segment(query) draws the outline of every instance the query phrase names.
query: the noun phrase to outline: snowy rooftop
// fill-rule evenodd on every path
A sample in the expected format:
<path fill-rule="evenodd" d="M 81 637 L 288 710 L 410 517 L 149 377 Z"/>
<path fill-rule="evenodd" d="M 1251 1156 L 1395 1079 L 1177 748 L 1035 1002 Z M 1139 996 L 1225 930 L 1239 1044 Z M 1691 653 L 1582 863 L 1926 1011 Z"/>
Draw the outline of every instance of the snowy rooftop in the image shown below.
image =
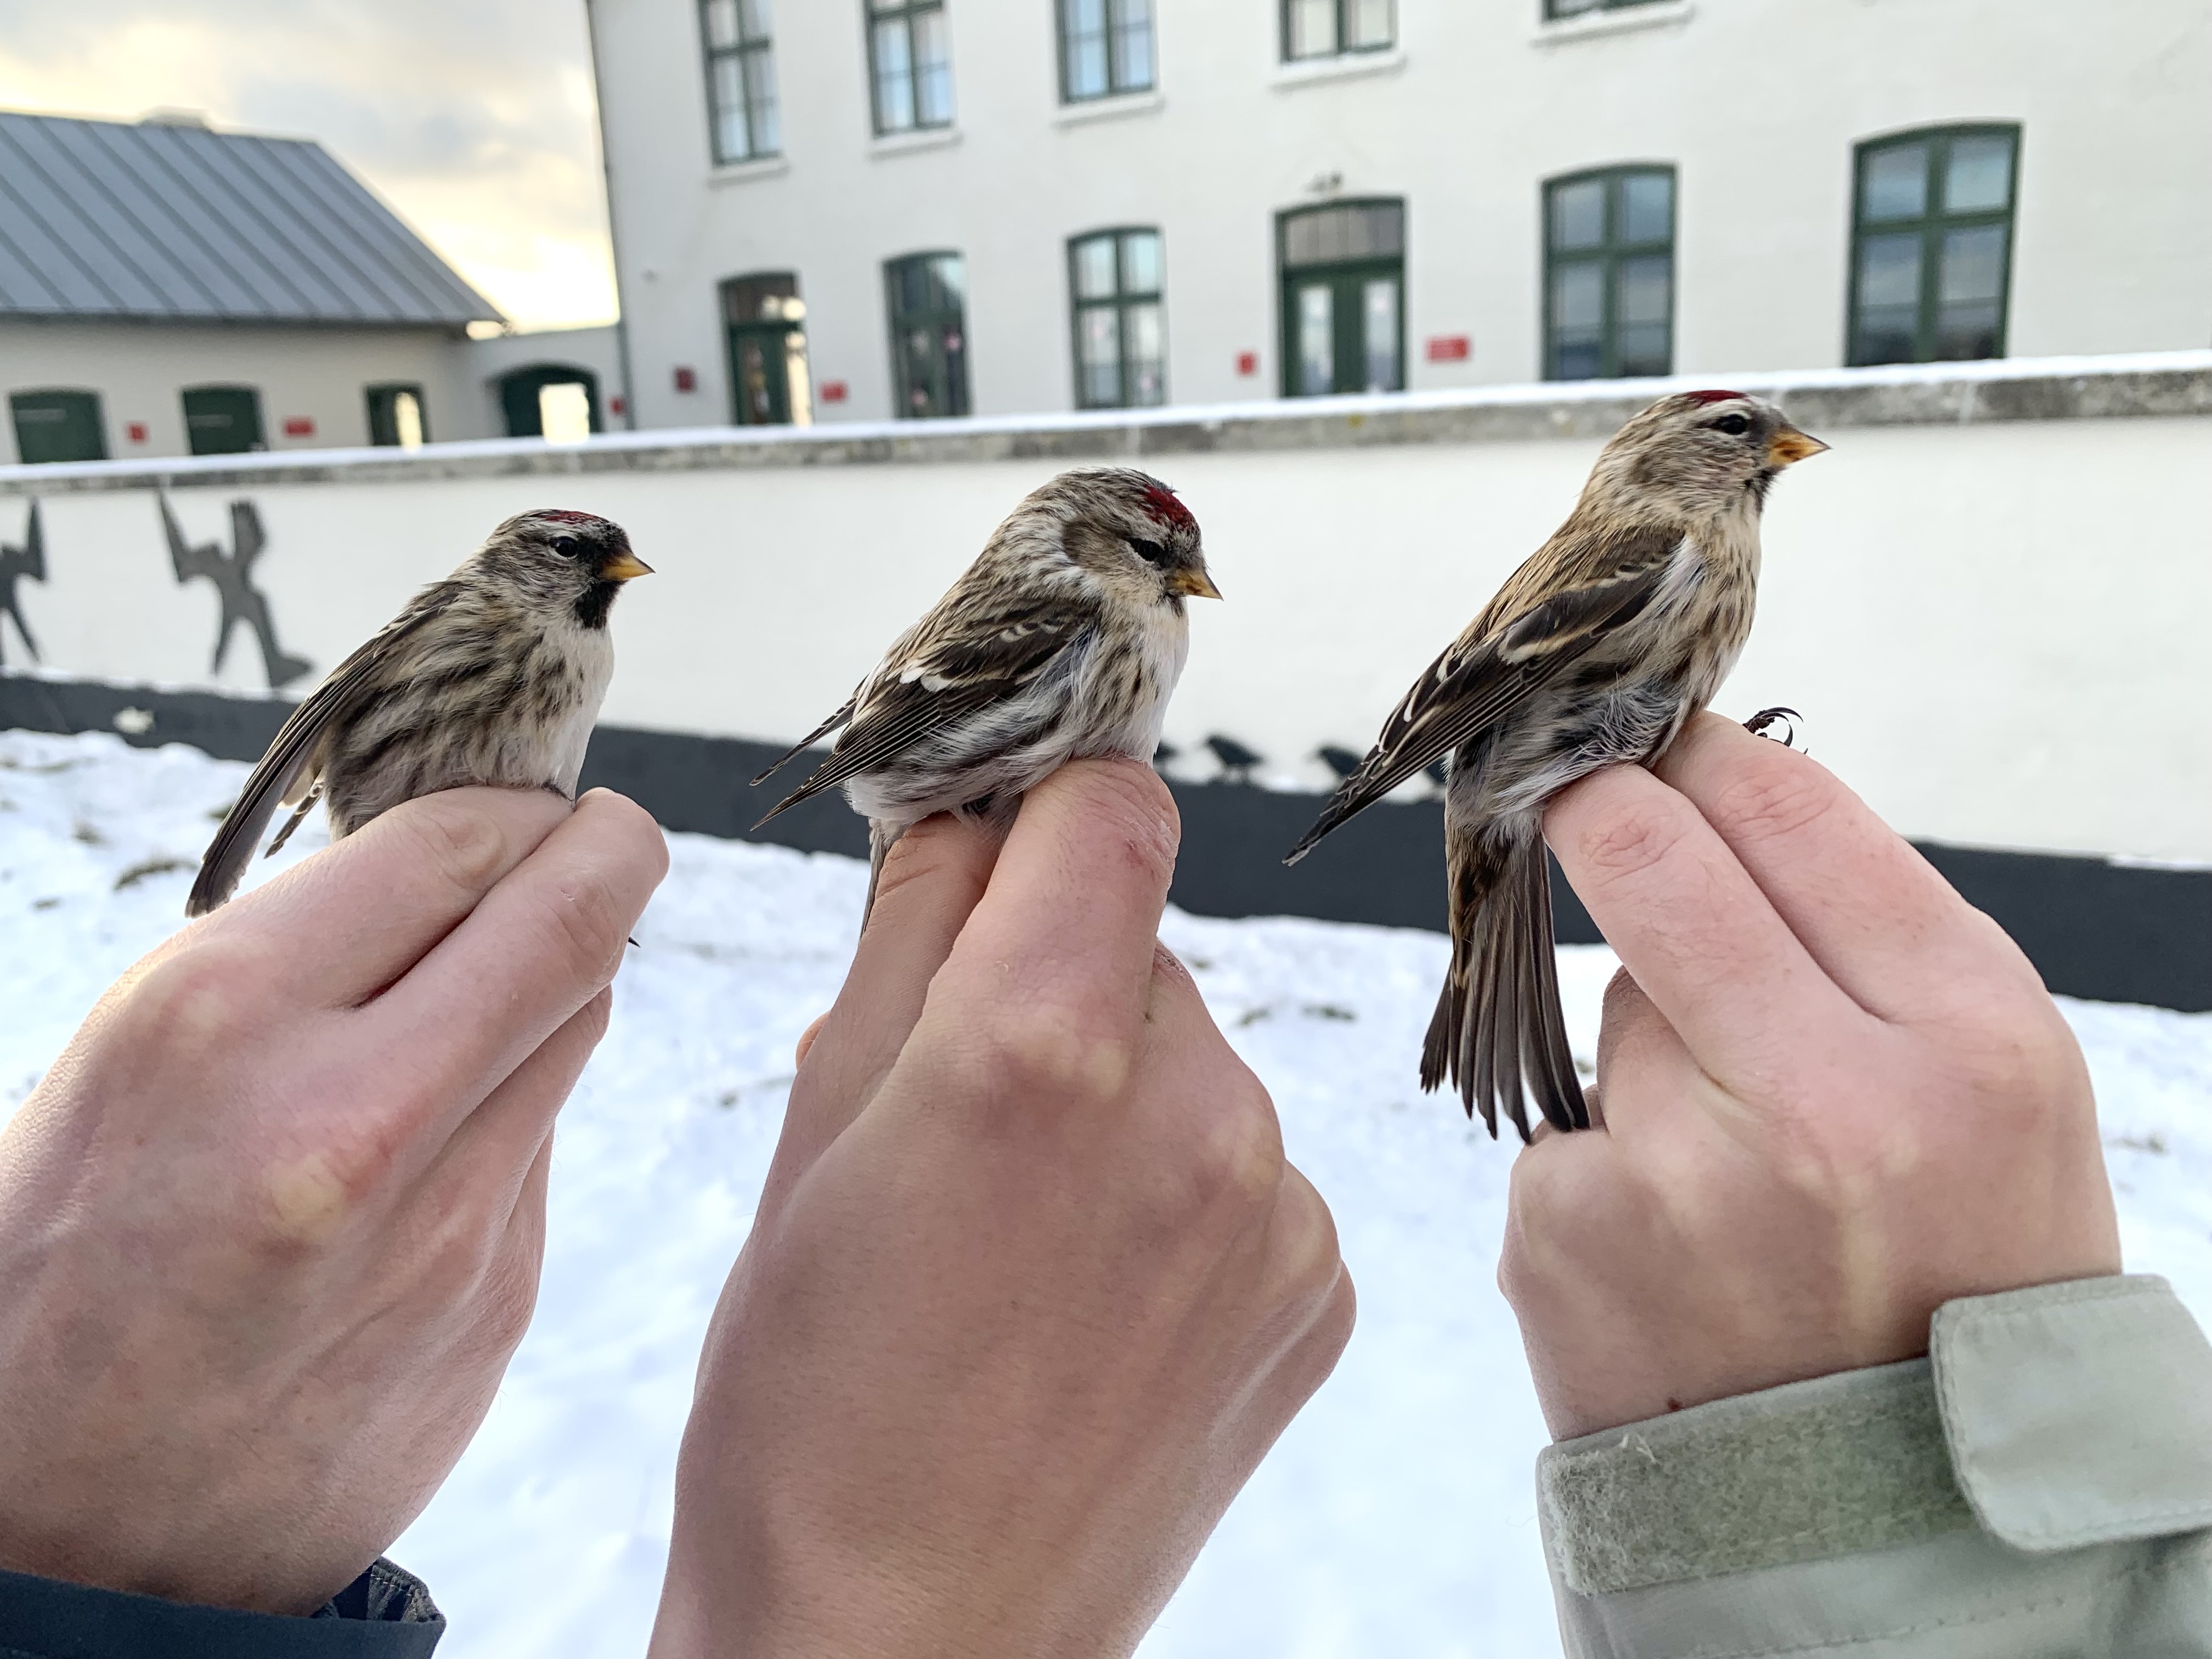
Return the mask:
<path fill-rule="evenodd" d="M 1274 1093 L 1289 1152 L 1331 1201 L 1361 1299 L 1359 1326 L 1340 1368 L 1261 1468 L 1141 1651 L 1146 1659 L 1531 1659 L 1559 1651 L 1537 1536 L 1531 1462 L 1544 1437 L 1510 1317 L 1493 1285 L 1510 1152 L 1472 1132 L 1455 1109 L 1413 1088 L 1413 1057 L 1446 949 L 1436 935 L 1290 921 L 1209 921 L 1170 912 L 1164 929 L 1232 1042 Z M 750 1218 L 784 1105 L 793 1039 L 835 994 L 854 937 L 866 867 L 838 858 L 675 835 L 671 869 L 618 980 L 613 1026 L 564 1114 L 556 1145 L 544 1291 L 535 1322 L 481 1434 L 444 1490 L 392 1553 L 427 1578 L 453 1622 L 441 1659 L 628 1659 L 643 1648 L 669 1534 L 674 1459 L 705 1322 Z M 0 1121 L 21 1102 L 106 983 L 178 925 L 193 861 L 247 769 L 179 746 L 135 751 L 106 734 L 66 738 L 0 732 L 0 997 L 15 1015 L 0 1037 Z M 2065 1002 L 2094 1073 L 2130 1269 L 2162 1273 L 2212 1323 L 2212 1016 Z M 1589 947 L 1563 951 L 1563 987 L 1577 1054 L 1589 1055 L 1610 955 Z M 320 824 L 272 866 L 312 853 Z"/>
<path fill-rule="evenodd" d="M 0 496 L 193 484 L 216 487 L 334 481 L 357 483 L 622 471 L 665 472 L 776 466 L 1109 459 L 1202 453 L 1607 437 L 1634 411 L 1667 392 L 1722 385 L 1780 400 L 1798 420 L 1825 428 L 2050 419 L 2212 415 L 2212 349 L 1821 369 L 1730 371 L 1660 379 L 1553 382 L 1133 410 L 994 416 L 932 421 L 839 422 L 805 427 L 714 428 L 603 434 L 580 443 L 551 444 L 538 437 L 430 444 L 409 453 L 386 448 L 0 466 Z"/>

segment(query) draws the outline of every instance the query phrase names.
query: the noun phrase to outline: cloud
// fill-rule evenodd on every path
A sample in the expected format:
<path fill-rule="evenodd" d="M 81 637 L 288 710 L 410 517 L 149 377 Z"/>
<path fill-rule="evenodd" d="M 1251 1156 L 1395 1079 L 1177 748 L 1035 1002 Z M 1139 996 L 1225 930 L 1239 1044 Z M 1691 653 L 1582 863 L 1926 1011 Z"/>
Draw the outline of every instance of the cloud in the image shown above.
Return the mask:
<path fill-rule="evenodd" d="M 218 127 L 314 137 L 368 182 L 506 313 L 524 327 L 605 322 L 616 310 L 585 20 L 580 0 L 0 0 L 0 106 L 132 120 L 157 106 L 204 110 Z"/>

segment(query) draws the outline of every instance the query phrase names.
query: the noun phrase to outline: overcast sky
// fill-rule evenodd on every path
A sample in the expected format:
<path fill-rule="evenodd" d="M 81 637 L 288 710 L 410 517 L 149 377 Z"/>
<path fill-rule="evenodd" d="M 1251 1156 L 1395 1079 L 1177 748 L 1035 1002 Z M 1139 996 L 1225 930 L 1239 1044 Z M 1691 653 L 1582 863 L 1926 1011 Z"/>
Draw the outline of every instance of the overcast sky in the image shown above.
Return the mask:
<path fill-rule="evenodd" d="M 0 107 L 132 119 L 157 106 L 203 110 L 216 126 L 316 138 L 379 192 L 519 326 L 544 327 L 609 321 L 615 309 L 582 0 L 0 0 Z"/>

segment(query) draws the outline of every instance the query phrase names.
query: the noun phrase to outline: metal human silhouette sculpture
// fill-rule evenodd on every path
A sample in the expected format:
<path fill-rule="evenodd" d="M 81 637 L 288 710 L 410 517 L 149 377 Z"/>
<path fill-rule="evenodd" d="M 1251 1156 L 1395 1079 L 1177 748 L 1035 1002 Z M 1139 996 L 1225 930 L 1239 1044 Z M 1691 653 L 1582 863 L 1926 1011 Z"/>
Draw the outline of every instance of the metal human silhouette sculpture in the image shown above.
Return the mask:
<path fill-rule="evenodd" d="M 33 663 L 42 660 L 40 647 L 20 608 L 16 588 L 19 580 L 27 578 L 44 583 L 46 578 L 39 502 L 32 501 L 23 546 L 0 545 L 0 614 L 10 617 Z M 4 663 L 4 629 L 0 629 L 0 663 Z"/>
<path fill-rule="evenodd" d="M 228 554 L 216 542 L 190 545 L 165 495 L 160 504 L 177 580 L 182 585 L 195 577 L 206 577 L 216 587 L 221 600 L 222 612 L 210 672 L 222 672 L 234 624 L 243 623 L 254 633 L 262 653 L 269 689 L 277 690 L 304 676 L 313 665 L 283 652 L 278 643 L 267 598 L 251 583 L 252 567 L 265 547 L 266 538 L 256 507 L 248 499 L 231 502 L 232 549 Z"/>

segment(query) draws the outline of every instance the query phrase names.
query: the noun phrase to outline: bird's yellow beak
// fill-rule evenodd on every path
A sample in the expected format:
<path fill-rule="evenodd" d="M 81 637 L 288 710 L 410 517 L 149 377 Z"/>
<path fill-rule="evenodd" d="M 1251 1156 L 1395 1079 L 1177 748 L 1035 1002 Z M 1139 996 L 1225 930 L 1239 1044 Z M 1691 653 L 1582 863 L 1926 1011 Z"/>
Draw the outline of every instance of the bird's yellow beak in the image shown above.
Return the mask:
<path fill-rule="evenodd" d="M 617 581 L 624 581 L 654 573 L 652 568 L 626 549 L 600 568 L 601 579 Z"/>
<path fill-rule="evenodd" d="M 1782 468 L 1829 449 L 1828 445 L 1786 423 L 1776 434 L 1768 445 L 1765 459 L 1771 467 Z"/>
<path fill-rule="evenodd" d="M 1172 575 L 1169 584 L 1170 591 L 1176 594 L 1219 599 L 1223 597 L 1208 574 L 1202 569 L 1179 568 Z"/>

